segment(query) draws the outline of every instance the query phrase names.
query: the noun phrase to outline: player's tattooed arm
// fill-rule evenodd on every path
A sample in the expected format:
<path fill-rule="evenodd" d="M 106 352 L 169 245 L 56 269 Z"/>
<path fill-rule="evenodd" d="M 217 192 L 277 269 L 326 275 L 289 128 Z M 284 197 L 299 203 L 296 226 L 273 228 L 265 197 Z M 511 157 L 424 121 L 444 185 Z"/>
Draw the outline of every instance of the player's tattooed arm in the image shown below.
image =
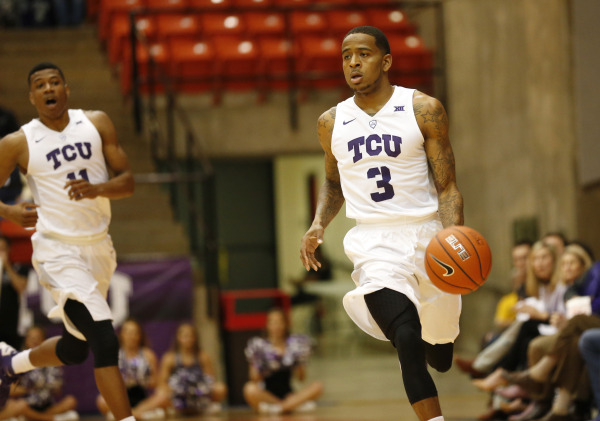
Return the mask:
<path fill-rule="evenodd" d="M 324 151 L 325 165 L 325 180 L 320 190 L 314 219 L 311 226 L 302 239 L 301 246 L 301 259 L 307 271 L 311 269 L 317 270 L 321 265 L 315 256 L 315 250 L 323 241 L 324 230 L 338 213 L 344 202 L 337 162 L 331 150 L 331 140 L 336 114 L 336 108 L 334 107 L 329 110 L 320 116 L 317 127 L 319 140 Z"/>
<path fill-rule="evenodd" d="M 340 177 L 337 165 L 337 161 L 334 156 L 331 149 L 331 141 L 337 108 L 333 107 L 322 115 L 318 121 L 318 132 L 319 140 L 324 151 L 325 163 L 325 180 L 320 190 L 316 210 L 315 221 L 325 229 L 331 221 L 336 216 L 344 202 L 340 181 Z"/>
<path fill-rule="evenodd" d="M 460 225 L 464 224 L 463 205 L 463 199 L 456 182 L 455 161 L 448 134 L 449 127 L 448 118 L 443 105 L 436 99 L 416 91 L 413 100 L 413 107 L 417 121 L 425 140 L 425 151 L 438 195 L 439 207 L 439 213 L 443 226 Z"/>

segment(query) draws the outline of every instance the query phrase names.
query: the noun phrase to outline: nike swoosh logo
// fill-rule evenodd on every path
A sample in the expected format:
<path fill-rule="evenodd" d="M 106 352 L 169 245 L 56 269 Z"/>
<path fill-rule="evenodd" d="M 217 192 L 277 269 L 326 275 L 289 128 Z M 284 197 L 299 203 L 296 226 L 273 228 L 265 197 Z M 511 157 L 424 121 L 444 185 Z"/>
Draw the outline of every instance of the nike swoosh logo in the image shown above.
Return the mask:
<path fill-rule="evenodd" d="M 354 119 L 347 121 L 343 121 L 343 125 L 344 125 L 348 124 L 356 119 L 355 117 Z"/>
<path fill-rule="evenodd" d="M 442 276 L 447 277 L 453 275 L 454 271 L 454 268 L 451 266 L 441 261 L 431 254 L 430 253 L 430 257 L 443 268 L 446 270 L 446 273 Z"/>
<path fill-rule="evenodd" d="M 43 137 L 36 140 L 35 139 L 35 143 L 37 143 L 43 140 L 46 136 L 43 136 Z"/>

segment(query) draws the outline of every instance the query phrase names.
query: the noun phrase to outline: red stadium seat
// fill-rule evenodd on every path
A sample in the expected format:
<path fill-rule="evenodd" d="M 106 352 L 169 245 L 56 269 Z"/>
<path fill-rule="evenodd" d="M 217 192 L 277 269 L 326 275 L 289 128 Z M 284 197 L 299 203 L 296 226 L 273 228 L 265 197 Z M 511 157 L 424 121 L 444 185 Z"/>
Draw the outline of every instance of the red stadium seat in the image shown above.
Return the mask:
<path fill-rule="evenodd" d="M 409 22 L 408 17 L 405 12 L 400 9 L 379 9 L 375 8 L 373 9 L 368 9 L 369 24 L 377 27 L 386 33 L 388 36 L 394 33 L 407 35 L 415 33 L 415 27 Z"/>
<path fill-rule="evenodd" d="M 392 69 L 390 71 L 390 77 L 393 82 L 404 86 L 413 87 L 430 92 L 433 85 L 434 64 L 432 51 L 428 50 L 425 46 L 422 39 L 415 35 L 404 36 L 392 35 L 388 37 L 393 57 Z"/>
<path fill-rule="evenodd" d="M 327 12 L 327 20 L 329 23 L 329 27 L 334 35 L 342 37 L 351 29 L 355 27 L 367 25 L 368 18 L 367 17 L 366 12 L 359 10 L 331 10 Z"/>
<path fill-rule="evenodd" d="M 188 0 L 188 2 L 191 7 L 206 8 L 221 9 L 233 6 L 232 0 Z"/>
<path fill-rule="evenodd" d="M 304 36 L 299 39 L 300 51 L 297 65 L 297 69 L 301 82 L 301 86 L 325 88 L 330 87 L 341 86 L 345 84 L 342 72 L 342 63 L 339 40 L 333 37 L 328 37 Z"/>
<path fill-rule="evenodd" d="M 316 3 L 316 0 L 315 1 L 311 0 L 273 0 L 273 3 L 277 6 L 292 8 L 300 6 L 304 6 Z"/>
<path fill-rule="evenodd" d="M 233 5 L 237 7 L 244 7 L 261 8 L 268 7 L 272 5 L 272 0 L 233 0 Z"/>
<path fill-rule="evenodd" d="M 283 37 L 268 37 L 259 39 L 260 59 L 260 73 L 265 76 L 263 88 L 282 90 L 289 88 L 289 81 L 290 71 L 293 72 L 295 70 L 291 67 L 290 56 L 295 55 L 295 50 L 291 42 Z"/>
<path fill-rule="evenodd" d="M 100 4 L 99 11 L 98 25 L 99 29 L 99 36 L 101 41 L 105 41 L 109 35 L 111 22 L 116 15 L 124 15 L 128 16 L 128 14 L 131 10 L 145 6 L 145 0 L 102 0 Z"/>
<path fill-rule="evenodd" d="M 247 34 L 255 36 L 263 36 L 267 35 L 271 36 L 275 35 L 279 36 L 283 36 L 285 32 L 285 22 L 284 15 L 280 13 L 254 12 L 249 12 L 245 14 Z"/>
<path fill-rule="evenodd" d="M 243 16 L 244 15 L 238 14 L 214 13 L 203 13 L 200 18 L 201 20 L 201 29 L 206 36 L 227 35 L 239 35 L 244 31 L 245 27 Z"/>
<path fill-rule="evenodd" d="M 174 88 L 179 91 L 192 92 L 200 92 L 211 90 L 213 86 L 213 81 L 216 74 L 215 65 L 215 54 L 213 44 L 207 40 L 186 39 L 182 39 L 175 42 L 170 42 L 170 58 L 171 60 L 168 71 L 169 75 L 175 79 L 175 84 Z"/>
<path fill-rule="evenodd" d="M 199 26 L 197 20 L 197 15 L 193 14 L 161 14 L 156 17 L 157 38 L 164 40 L 168 40 L 172 38 L 189 38 L 199 33 Z"/>
<path fill-rule="evenodd" d="M 320 12 L 304 11 L 296 11 L 291 13 L 291 29 L 294 34 L 305 34 L 309 33 L 313 35 L 317 35 L 326 33 L 328 28 L 328 24 L 324 13 Z"/>
<path fill-rule="evenodd" d="M 214 41 L 215 51 L 215 55 L 217 59 L 217 73 L 220 77 L 219 89 L 223 89 L 244 90 L 258 87 L 259 67 L 259 53 L 258 46 L 255 41 L 239 37 L 227 36 L 225 37 L 215 37 Z"/>
<path fill-rule="evenodd" d="M 150 8 L 173 9 L 180 9 L 188 6 L 188 0 L 146 0 L 146 6 Z"/>
<path fill-rule="evenodd" d="M 130 20 L 128 16 L 122 15 L 118 15 L 112 22 L 110 30 L 110 35 L 108 41 L 108 53 L 109 63 L 112 65 L 116 65 L 119 60 L 121 59 L 124 45 L 129 44 L 130 30 Z M 153 36 L 155 28 L 154 19 L 147 17 L 141 17 L 136 20 L 136 29 L 146 37 L 149 38 Z"/>
<path fill-rule="evenodd" d="M 160 82 L 161 74 L 165 74 L 167 70 L 167 65 L 169 62 L 169 55 L 165 43 L 153 43 L 147 48 L 138 43 L 136 51 L 138 70 L 138 75 L 142 81 L 140 88 L 141 93 L 147 92 L 150 84 L 149 63 L 149 57 L 151 56 L 156 66 L 155 71 L 152 75 L 155 89 L 162 91 L 163 87 Z M 121 68 L 121 87 L 122 93 L 126 95 L 130 93 L 132 88 L 132 71 L 131 46 L 128 44 L 124 47 L 123 56 L 124 57 Z"/>

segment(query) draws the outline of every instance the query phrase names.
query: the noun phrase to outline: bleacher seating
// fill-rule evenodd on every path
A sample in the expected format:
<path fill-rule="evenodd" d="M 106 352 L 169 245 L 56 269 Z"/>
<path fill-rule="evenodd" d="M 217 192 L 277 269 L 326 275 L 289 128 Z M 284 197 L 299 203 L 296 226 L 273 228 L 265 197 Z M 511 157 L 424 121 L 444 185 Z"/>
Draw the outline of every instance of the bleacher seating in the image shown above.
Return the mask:
<path fill-rule="evenodd" d="M 136 48 L 139 75 L 143 92 L 147 91 L 143 85 L 148 83 L 148 59 L 151 54 L 160 72 L 166 77 L 174 78 L 170 86 L 177 90 L 190 92 L 256 89 L 288 89 L 293 78 L 301 88 L 325 88 L 345 86 L 341 73 L 340 42 L 349 29 L 356 26 L 371 25 L 381 28 L 389 38 L 394 58 L 391 73 L 396 81 L 414 87 L 431 86 L 433 75 L 433 52 L 425 46 L 405 12 L 384 0 L 331 0 L 327 1 L 307 0 L 101 0 L 98 17 L 99 37 L 106 46 L 109 62 L 120 69 L 122 90 L 126 94 L 131 93 L 132 69 L 130 39 L 130 11 L 136 10 L 136 30 L 143 41 Z M 160 78 L 153 76 L 155 83 Z"/>

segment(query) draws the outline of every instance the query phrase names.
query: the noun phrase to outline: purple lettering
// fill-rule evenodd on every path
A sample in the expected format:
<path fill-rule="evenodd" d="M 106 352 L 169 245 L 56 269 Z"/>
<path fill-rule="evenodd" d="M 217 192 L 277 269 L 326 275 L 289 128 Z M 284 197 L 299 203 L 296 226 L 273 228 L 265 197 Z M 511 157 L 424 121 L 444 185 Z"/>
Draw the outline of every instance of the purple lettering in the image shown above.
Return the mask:
<path fill-rule="evenodd" d="M 71 145 L 65 145 L 62 149 L 62 154 L 64 158 L 68 161 L 72 161 L 77 158 L 77 154 L 73 151 L 75 151 L 75 147 Z"/>
<path fill-rule="evenodd" d="M 58 168 L 62 165 L 60 161 L 56 157 L 61 154 L 60 148 L 59 150 L 58 148 L 53 150 L 46 155 L 46 157 L 48 161 L 53 160 L 54 165 L 52 169 L 56 169 Z"/>
<path fill-rule="evenodd" d="M 366 142 L 365 141 L 364 137 L 358 137 L 348 142 L 348 151 L 354 151 L 353 163 L 354 162 L 355 163 L 362 159 L 362 154 L 360 151 L 360 146 L 364 144 Z"/>
<path fill-rule="evenodd" d="M 374 134 L 371 134 L 366 140 L 366 147 L 367 153 L 371 156 L 376 156 L 380 154 L 382 150 L 382 148 L 380 144 L 381 143 L 381 139 L 378 135 Z M 374 149 L 372 144 L 373 144 L 374 143 L 377 145 Z"/>
<path fill-rule="evenodd" d="M 382 137 L 384 142 L 384 147 L 387 155 L 391 157 L 397 157 L 401 152 L 402 137 L 397 136 L 393 136 L 385 133 Z M 394 148 L 392 151 L 392 146 L 390 142 L 391 140 L 394 144 Z"/>
<path fill-rule="evenodd" d="M 90 159 L 92 152 L 91 147 L 91 143 L 87 142 L 84 143 L 78 142 L 74 144 L 77 148 L 81 157 L 85 159 Z M 85 153 L 83 147 L 84 145 L 87 150 Z"/>

